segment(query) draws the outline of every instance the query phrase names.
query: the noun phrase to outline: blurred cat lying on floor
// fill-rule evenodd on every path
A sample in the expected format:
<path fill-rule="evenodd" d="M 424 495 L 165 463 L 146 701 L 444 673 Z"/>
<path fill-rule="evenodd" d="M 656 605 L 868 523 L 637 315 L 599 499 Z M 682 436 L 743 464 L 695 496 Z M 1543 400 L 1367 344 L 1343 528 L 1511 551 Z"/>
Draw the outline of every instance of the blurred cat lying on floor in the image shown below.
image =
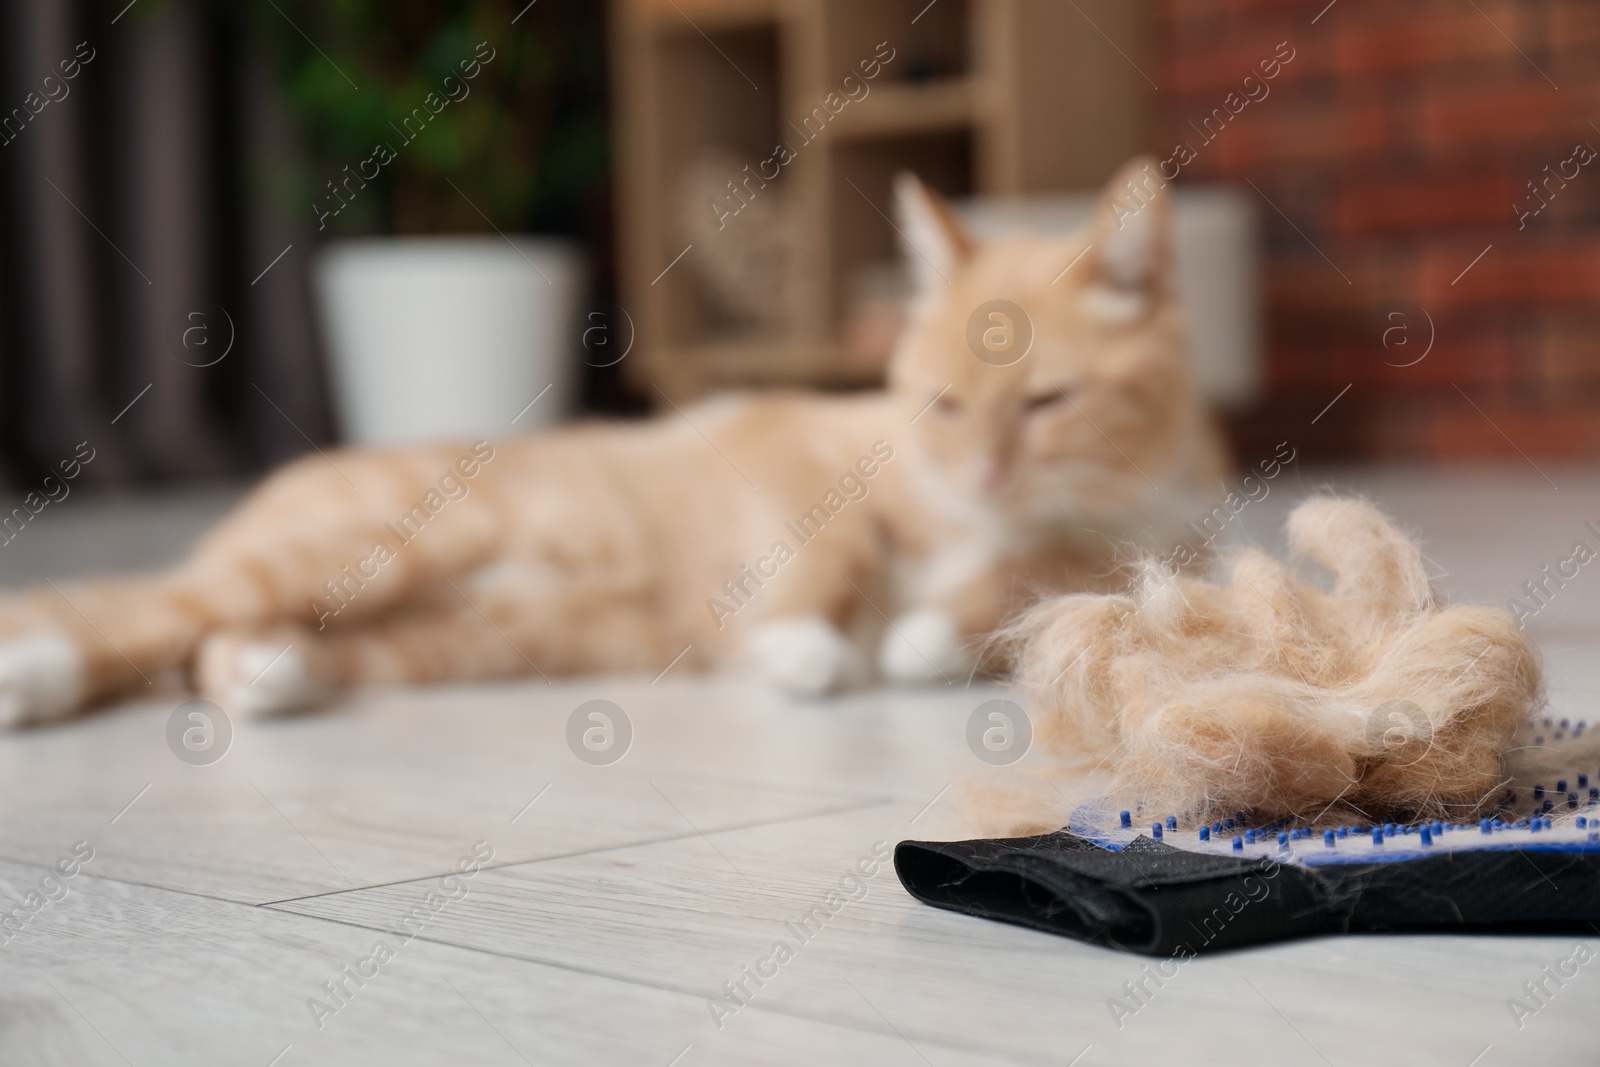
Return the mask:
<path fill-rule="evenodd" d="M 1216 484 L 1225 462 L 1194 386 L 1172 277 L 1169 192 L 1142 159 L 1114 177 L 1086 229 L 1070 237 L 1012 236 L 978 243 L 945 204 L 908 175 L 897 182 L 900 216 L 920 286 L 883 392 L 834 398 L 796 393 L 728 396 L 642 423 L 577 425 L 524 438 L 311 455 L 276 472 L 169 572 L 36 589 L 0 599 L 0 723 L 44 722 L 143 688 L 160 672 L 189 666 L 196 688 L 236 715 L 315 705 L 347 687 L 575 673 L 749 666 L 785 689 L 810 696 L 871 680 L 962 683 L 985 662 L 988 635 L 1043 593 L 1115 586 L 1119 545 L 1169 542 L 1176 525 L 1162 504 L 1185 486 Z M 1021 329 L 1033 335 L 1022 357 L 992 358 L 983 331 Z M 1022 308 L 1027 319 L 993 318 L 979 307 L 1000 298 Z"/>

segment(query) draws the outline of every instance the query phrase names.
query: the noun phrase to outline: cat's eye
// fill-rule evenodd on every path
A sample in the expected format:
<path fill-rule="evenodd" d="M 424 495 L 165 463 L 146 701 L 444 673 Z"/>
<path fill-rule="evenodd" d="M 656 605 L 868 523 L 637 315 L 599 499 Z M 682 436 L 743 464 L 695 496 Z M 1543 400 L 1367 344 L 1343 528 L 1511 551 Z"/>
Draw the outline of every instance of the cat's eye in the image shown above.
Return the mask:
<path fill-rule="evenodd" d="M 1054 388 L 1025 398 L 1023 405 L 1024 414 L 1030 414 L 1057 406 L 1065 404 L 1073 391 L 1068 387 Z"/>

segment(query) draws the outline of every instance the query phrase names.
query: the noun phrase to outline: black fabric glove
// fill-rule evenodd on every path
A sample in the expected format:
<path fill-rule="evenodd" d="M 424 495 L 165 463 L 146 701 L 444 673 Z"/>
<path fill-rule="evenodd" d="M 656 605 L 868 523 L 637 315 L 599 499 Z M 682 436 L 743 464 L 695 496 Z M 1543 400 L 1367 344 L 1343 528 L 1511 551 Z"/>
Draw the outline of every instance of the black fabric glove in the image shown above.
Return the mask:
<path fill-rule="evenodd" d="M 906 890 L 926 904 L 1145 954 L 1182 955 L 1317 934 L 1390 931 L 1600 931 L 1600 854 L 1570 849 L 1504 847 L 1443 852 L 1435 856 L 1373 863 L 1334 863 L 1309 866 L 1260 858 L 1240 858 L 1188 852 L 1142 836 L 1120 851 L 1105 849 L 1082 837 L 1064 832 L 1028 838 L 950 842 L 903 841 L 895 848 L 895 869 Z"/>

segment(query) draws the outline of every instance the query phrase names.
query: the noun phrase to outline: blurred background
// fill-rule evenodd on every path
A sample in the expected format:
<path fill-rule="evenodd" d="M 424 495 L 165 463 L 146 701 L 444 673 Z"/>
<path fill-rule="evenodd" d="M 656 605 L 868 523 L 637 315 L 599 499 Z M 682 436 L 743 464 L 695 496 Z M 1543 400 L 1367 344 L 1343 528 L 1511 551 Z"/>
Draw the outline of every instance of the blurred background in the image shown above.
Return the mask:
<path fill-rule="evenodd" d="M 315 446 L 459 434 L 513 434 L 585 413 L 636 414 L 723 387 L 789 385 L 851 390 L 880 381 L 906 294 L 888 188 L 895 171 L 909 168 L 955 199 L 979 229 L 1071 227 L 1116 165 L 1145 150 L 1178 177 L 1178 260 L 1204 384 L 1245 456 L 1292 437 L 1302 459 L 1422 462 L 1589 456 L 1600 450 L 1600 177 L 1595 166 L 1600 13 L 1585 0 L 1333 0 L 561 0 L 0 0 L 0 474 L 16 497 L 88 441 L 80 485 L 237 481 Z"/>

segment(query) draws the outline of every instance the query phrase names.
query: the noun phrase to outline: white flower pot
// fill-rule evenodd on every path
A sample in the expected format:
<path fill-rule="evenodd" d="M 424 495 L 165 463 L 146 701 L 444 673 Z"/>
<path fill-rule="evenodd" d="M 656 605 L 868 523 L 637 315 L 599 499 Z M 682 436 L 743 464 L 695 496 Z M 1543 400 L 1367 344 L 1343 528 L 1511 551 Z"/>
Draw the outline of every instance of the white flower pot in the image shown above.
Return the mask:
<path fill-rule="evenodd" d="M 345 441 L 360 445 L 459 437 L 499 437 L 559 421 L 569 410 L 578 366 L 571 331 L 581 293 L 583 260 L 571 242 L 547 238 L 503 238 L 496 236 L 351 239 L 331 243 L 319 254 L 314 274 L 327 344 L 336 414 Z"/>

